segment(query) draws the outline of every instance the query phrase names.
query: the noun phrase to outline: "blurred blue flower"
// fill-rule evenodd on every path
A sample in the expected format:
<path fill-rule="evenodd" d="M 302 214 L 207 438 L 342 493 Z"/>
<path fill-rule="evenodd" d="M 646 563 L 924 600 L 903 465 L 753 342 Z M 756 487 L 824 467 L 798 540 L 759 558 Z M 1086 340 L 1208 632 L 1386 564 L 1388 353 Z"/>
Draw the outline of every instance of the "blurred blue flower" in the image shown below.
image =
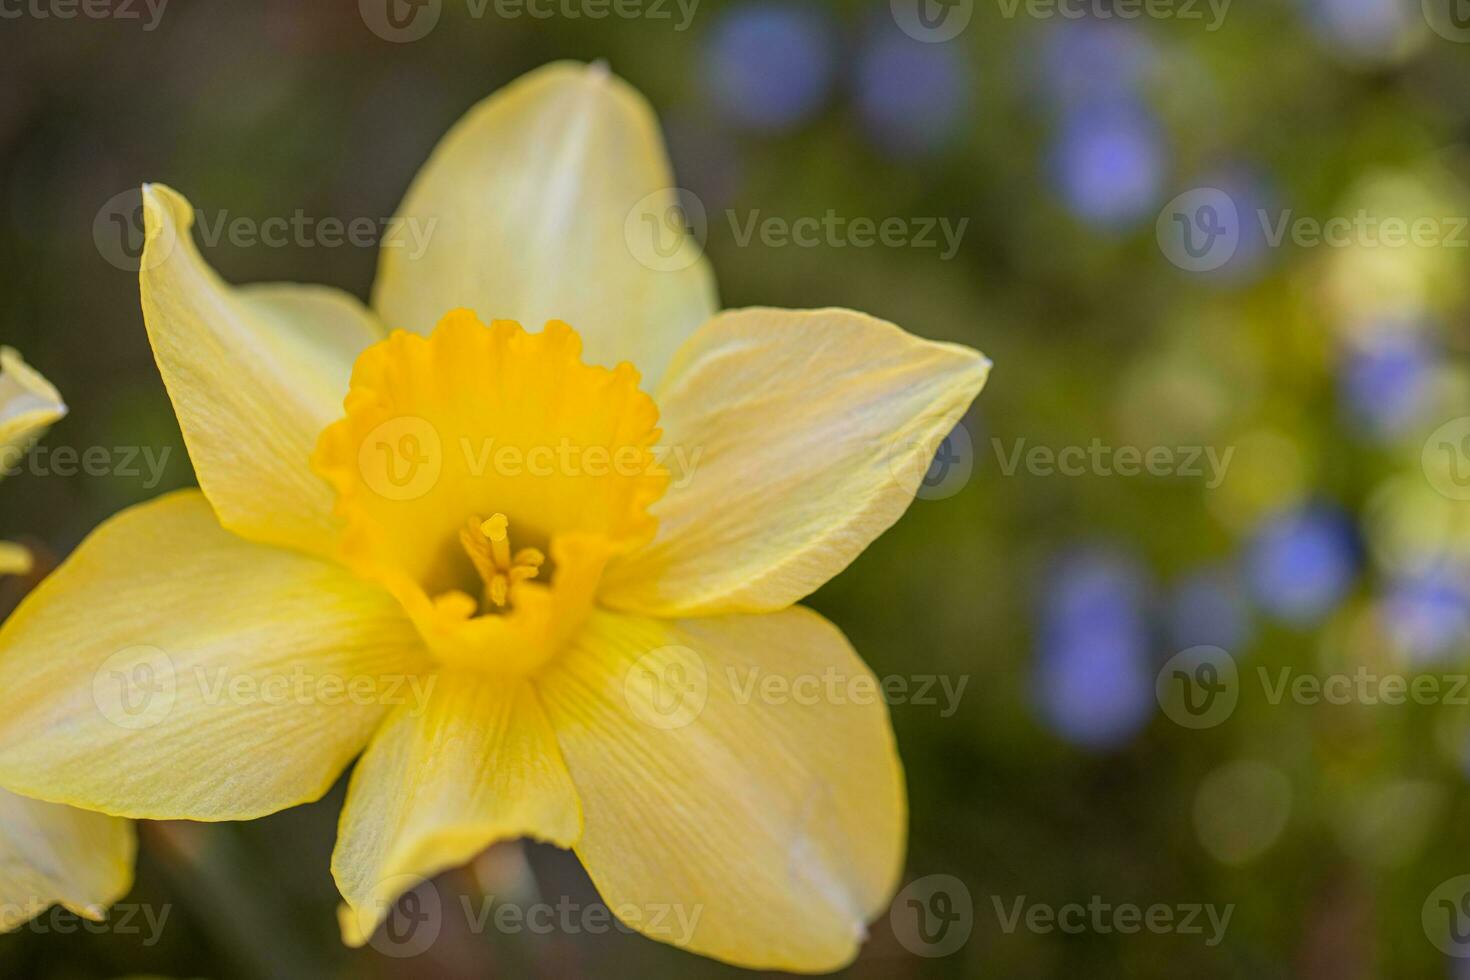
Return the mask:
<path fill-rule="evenodd" d="M 1108 550 L 1069 555 L 1053 570 L 1043 590 L 1037 671 L 1038 703 L 1043 718 L 1053 730 L 1073 744 L 1104 750 L 1125 743 L 1150 719 L 1154 702 L 1144 598 L 1145 580 L 1137 565 L 1125 556 Z"/>
<path fill-rule="evenodd" d="M 1116 102 L 1132 99 L 1153 70 L 1157 59 L 1153 46 L 1133 25 L 1119 21 L 1083 20 L 1053 22 L 1051 28 L 1042 33 L 1040 56 L 1030 62 L 1039 69 L 1040 90 L 1053 104 L 1063 108 L 1091 101 Z"/>
<path fill-rule="evenodd" d="M 1272 181 L 1256 167 L 1246 164 L 1232 164 L 1207 174 L 1192 182 L 1193 187 L 1218 189 L 1228 195 L 1235 208 L 1239 229 L 1234 252 L 1221 267 L 1198 274 L 1226 285 L 1233 285 L 1254 281 L 1266 267 L 1271 254 L 1271 240 L 1268 234 L 1269 222 L 1274 219 L 1276 212 L 1273 206 L 1277 196 Z"/>
<path fill-rule="evenodd" d="M 1247 551 L 1246 571 L 1250 590 L 1256 602 L 1273 617 L 1298 625 L 1315 624 L 1332 611 L 1345 596 L 1353 582 L 1359 561 L 1358 539 L 1352 522 L 1340 509 L 1322 504 L 1309 504 L 1270 517 L 1257 530 Z"/>
<path fill-rule="evenodd" d="M 1106 228 L 1126 227 L 1152 215 L 1159 203 L 1159 191 L 1164 168 L 1164 152 L 1156 123 L 1142 107 L 1133 103 L 1114 103 L 1072 109 L 1063 115 L 1053 153 L 1053 168 L 1060 192 L 1069 208 L 1084 220 Z"/>
<path fill-rule="evenodd" d="M 1373 438 L 1384 439 L 1399 435 L 1412 428 L 1429 404 L 1431 380 L 1436 366 L 1435 351 L 1420 330 L 1397 322 L 1367 329 L 1346 346 L 1340 362 L 1339 391 L 1344 410 L 1356 430 L 1360 429 Z"/>
<path fill-rule="evenodd" d="M 720 110 L 733 121 L 754 129 L 777 130 L 789 128 L 809 117 L 823 105 L 830 89 L 838 55 L 829 22 L 812 8 L 778 3 L 746 3 L 727 10 L 716 24 L 709 39 L 706 63 L 709 87 Z"/>
<path fill-rule="evenodd" d="M 1470 638 L 1470 569 L 1455 562 L 1440 561 L 1428 567 L 1400 575 L 1393 581 L 1381 606 L 1388 630 L 1414 660 L 1433 660 L 1453 652 Z"/>
<path fill-rule="evenodd" d="M 1199 646 L 1217 646 L 1237 655 L 1249 644 L 1252 630 L 1250 608 L 1242 586 L 1233 570 L 1220 567 L 1208 567 L 1191 572 L 1174 586 L 1169 599 L 1167 622 L 1170 648 L 1177 651 Z"/>
<path fill-rule="evenodd" d="M 969 108 L 970 74 L 957 46 L 923 43 L 891 29 L 883 29 L 868 41 L 858 55 L 855 84 L 858 109 L 868 132 L 880 147 L 899 154 L 929 152 L 945 144 Z"/>

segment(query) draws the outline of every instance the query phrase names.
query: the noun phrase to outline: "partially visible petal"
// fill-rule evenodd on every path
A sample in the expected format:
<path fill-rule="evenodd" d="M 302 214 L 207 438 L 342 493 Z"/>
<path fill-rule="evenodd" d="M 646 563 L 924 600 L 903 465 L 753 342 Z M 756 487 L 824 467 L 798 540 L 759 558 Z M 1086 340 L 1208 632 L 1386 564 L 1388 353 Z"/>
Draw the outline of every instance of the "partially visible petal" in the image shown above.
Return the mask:
<path fill-rule="evenodd" d="M 884 701 L 875 679 L 835 627 L 811 611 L 795 607 L 779 613 L 670 622 L 606 613 L 596 615 L 575 648 L 537 683 L 583 804 L 586 829 L 576 849 L 608 907 L 626 923 L 655 939 L 745 967 L 803 972 L 832 971 L 853 960 L 868 923 L 887 906 L 900 876 L 906 832 L 906 808 L 902 774 Z M 770 684 L 784 685 L 785 695 L 772 697 Z"/>
<path fill-rule="evenodd" d="M 131 889 L 137 835 L 131 823 L 125 820 L 50 803 L 41 802 L 0 790 L 0 933 L 14 929 L 56 903 L 85 918 L 101 922 L 107 909 Z"/>
<path fill-rule="evenodd" d="M 194 214 L 189 202 L 167 186 L 144 186 L 146 237 L 140 272 L 142 308 L 150 340 L 201 485 L 225 527 L 252 540 L 328 555 L 335 539 L 331 491 L 311 472 L 308 461 L 320 430 L 340 415 L 355 355 L 383 336 L 371 313 L 350 296 L 330 288 L 282 284 L 237 288 L 224 283 L 199 255 L 190 233 Z"/>
<path fill-rule="evenodd" d="M 436 676 L 424 702 L 398 708 L 375 737 L 353 773 L 331 868 L 348 906 L 341 917 L 344 941 L 354 946 L 365 944 L 400 895 L 442 870 L 463 864 L 497 840 L 528 836 L 569 848 L 582 833 L 582 811 L 553 733 L 533 688 L 523 679 L 470 672 L 446 672 Z"/>
<path fill-rule="evenodd" d="M 33 556 L 29 550 L 22 545 L 10 542 L 0 542 L 0 575 L 21 575 L 29 573 L 34 566 Z"/>
<path fill-rule="evenodd" d="M 793 311 L 759 308 L 722 313 L 700 329 L 679 352 L 657 396 L 673 480 L 665 497 L 650 509 L 661 525 L 651 546 L 608 569 L 602 600 L 618 608 L 661 616 L 776 610 L 801 600 L 843 569 L 907 509 L 937 449 L 985 383 L 990 361 L 968 347 L 922 340 L 885 321 L 847 310 Z"/>
<path fill-rule="evenodd" d="M 414 630 L 393 599 L 334 564 L 243 540 L 221 528 L 202 494 L 184 490 L 126 511 L 99 527 L 58 570 L 31 593 L 0 631 L 0 786 L 25 795 L 123 816 L 204 820 L 250 819 L 321 797 L 408 686 L 407 680 L 428 668 Z"/>
<path fill-rule="evenodd" d="M 658 378 L 676 347 L 716 309 L 712 275 L 696 244 L 670 216 L 682 214 L 656 119 L 644 98 L 603 66 L 557 63 L 528 74 L 472 108 L 442 140 L 413 183 L 396 217 L 407 231 L 382 247 L 372 303 L 386 325 L 427 334 L 451 308 L 468 307 L 484 320 L 513 319 L 533 330 L 551 319 L 569 323 L 584 338 L 587 362 L 607 367 L 630 360 L 650 382 Z M 643 235 L 657 235 L 665 248 L 659 253 L 635 251 Z M 673 255 L 672 267 L 665 266 L 660 255 Z M 425 243 L 413 248 L 414 235 Z"/>
<path fill-rule="evenodd" d="M 68 411 L 57 389 L 26 363 L 14 349 L 0 346 L 0 455 L 4 464 L 0 470 L 11 468 L 18 454 L 47 427 L 64 416 Z"/>

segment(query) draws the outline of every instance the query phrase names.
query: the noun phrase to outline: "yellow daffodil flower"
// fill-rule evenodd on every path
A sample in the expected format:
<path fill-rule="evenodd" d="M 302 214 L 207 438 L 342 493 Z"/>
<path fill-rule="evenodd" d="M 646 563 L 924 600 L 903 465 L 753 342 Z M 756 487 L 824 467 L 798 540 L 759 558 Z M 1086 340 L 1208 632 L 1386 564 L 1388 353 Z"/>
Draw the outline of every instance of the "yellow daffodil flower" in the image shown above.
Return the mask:
<path fill-rule="evenodd" d="M 100 922 L 107 906 L 121 898 L 131 887 L 136 839 L 130 822 L 20 796 L 0 789 L 0 933 L 17 928 L 55 903 L 77 914 Z M 4 473 L 11 470 L 22 454 L 43 431 L 66 414 L 66 406 L 55 388 L 9 347 L 0 347 L 0 450 Z M 29 551 L 18 545 L 0 541 L 0 574 L 26 574 L 32 565 Z"/>
<path fill-rule="evenodd" d="M 106 522 L 20 609 L 0 635 L 0 786 L 132 817 L 243 820 L 319 798 L 357 754 L 333 859 L 346 942 L 364 943 L 400 893 L 502 839 L 528 836 L 575 850 L 610 909 L 637 931 L 745 967 L 827 972 L 848 963 L 900 881 L 907 804 L 888 714 L 873 677 L 835 626 L 796 603 L 841 570 L 904 512 L 931 457 L 984 383 L 989 362 L 971 349 L 919 339 L 855 311 L 717 310 L 711 272 L 681 229 L 650 258 L 634 237 L 678 203 L 654 117 L 642 98 L 603 68 L 556 64 L 530 74 L 475 108 L 446 136 L 410 189 L 398 218 L 425 238 L 421 251 L 385 239 L 371 310 L 336 290 L 292 285 L 229 287 L 203 262 L 190 239 L 191 205 L 168 187 L 145 186 L 146 245 L 140 278 L 145 323 L 203 489 L 165 496 Z M 794 693 L 773 697 L 771 677 Z"/>

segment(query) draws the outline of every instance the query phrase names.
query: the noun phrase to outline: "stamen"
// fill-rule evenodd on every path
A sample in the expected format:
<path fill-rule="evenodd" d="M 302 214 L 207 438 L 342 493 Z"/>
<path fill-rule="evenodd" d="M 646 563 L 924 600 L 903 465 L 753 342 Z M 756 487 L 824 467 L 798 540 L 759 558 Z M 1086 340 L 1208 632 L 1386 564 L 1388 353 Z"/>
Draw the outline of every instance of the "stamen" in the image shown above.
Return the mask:
<path fill-rule="evenodd" d="M 471 518 L 460 534 L 462 545 L 475 567 L 484 585 L 484 594 L 487 605 L 503 609 L 509 600 L 512 587 L 524 581 L 536 578 L 545 560 L 543 553 L 535 548 L 523 548 L 512 557 L 508 533 L 508 520 L 504 514 L 496 513 L 487 519 Z"/>

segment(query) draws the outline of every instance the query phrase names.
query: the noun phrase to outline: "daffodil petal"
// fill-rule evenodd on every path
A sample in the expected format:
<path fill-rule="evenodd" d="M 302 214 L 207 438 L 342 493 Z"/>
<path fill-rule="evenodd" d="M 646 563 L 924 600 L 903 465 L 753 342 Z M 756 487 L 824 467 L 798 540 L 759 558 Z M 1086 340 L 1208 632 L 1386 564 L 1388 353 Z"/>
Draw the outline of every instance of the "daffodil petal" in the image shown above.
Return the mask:
<path fill-rule="evenodd" d="M 31 799 L 0 790 L 0 932 L 14 929 L 56 903 L 85 918 L 101 922 L 106 908 L 121 898 L 132 886 L 136 838 L 132 823 L 113 817 Z"/>
<path fill-rule="evenodd" d="M 656 379 L 679 344 L 716 309 L 713 276 L 695 241 L 662 220 L 677 213 L 679 202 L 655 117 L 643 97 L 603 67 L 557 63 L 528 74 L 476 106 L 445 136 L 413 183 L 397 215 L 406 232 L 382 247 L 372 303 L 386 325 L 427 334 L 451 308 L 468 307 L 484 320 L 513 319 L 533 330 L 553 318 L 570 324 L 584 338 L 587 362 L 604 366 L 630 360 L 647 379 Z M 639 251 L 643 234 L 667 236 L 661 253 Z M 415 234 L 427 244 L 411 248 Z"/>
<path fill-rule="evenodd" d="M 602 599 L 616 608 L 663 616 L 776 610 L 797 602 L 837 574 L 904 513 L 938 448 L 984 384 L 990 361 L 967 347 L 921 340 L 884 321 L 846 310 L 797 311 L 752 309 L 722 313 L 700 329 L 680 350 L 658 394 L 666 464 L 673 472 L 669 491 L 650 511 L 660 522 L 654 543 L 608 569 Z"/>
<path fill-rule="evenodd" d="M 365 944 L 400 895 L 441 870 L 462 864 L 499 839 L 529 836 L 569 848 L 582 834 L 581 808 L 551 728 L 534 690 L 524 679 L 451 671 L 438 674 L 423 703 L 398 708 L 376 735 L 353 773 L 331 868 L 349 907 L 341 917 L 344 941 L 353 946 Z"/>
<path fill-rule="evenodd" d="M 0 786 L 25 795 L 124 816 L 166 819 L 225 820 L 254 818 L 320 797 L 365 742 L 397 698 L 407 697 L 407 679 L 428 668 L 412 627 L 392 599 L 331 563 L 242 540 L 221 528 L 202 494 L 185 490 L 125 511 L 97 529 L 60 568 L 38 587 L 0 629 L 0 663 L 7 681 L 0 689 Z"/>
<path fill-rule="evenodd" d="M 18 457 L 43 430 L 66 414 L 67 409 L 57 389 L 26 363 L 16 351 L 8 347 L 0 347 L 0 464 L 0 471 L 10 468 Z"/>
<path fill-rule="evenodd" d="M 853 959 L 869 922 L 888 905 L 901 872 L 907 820 L 903 779 L 886 708 L 874 678 L 835 627 L 810 610 L 797 607 L 771 614 L 671 621 L 600 612 L 565 658 L 537 682 L 584 808 L 585 830 L 576 850 L 609 908 L 626 923 L 653 938 L 744 967 L 810 972 L 835 970 Z M 770 696 L 772 679 L 788 686 L 786 696 Z"/>
<path fill-rule="evenodd" d="M 330 288 L 279 284 L 236 288 L 224 283 L 199 255 L 191 237 L 193 208 L 179 193 L 156 183 L 143 188 L 146 235 L 140 278 L 143 314 L 150 339 L 201 485 L 225 527 L 245 537 L 321 555 L 330 554 L 335 538 L 331 492 L 307 464 L 321 430 L 340 415 L 355 355 L 383 336 L 372 314 L 352 297 Z"/>

